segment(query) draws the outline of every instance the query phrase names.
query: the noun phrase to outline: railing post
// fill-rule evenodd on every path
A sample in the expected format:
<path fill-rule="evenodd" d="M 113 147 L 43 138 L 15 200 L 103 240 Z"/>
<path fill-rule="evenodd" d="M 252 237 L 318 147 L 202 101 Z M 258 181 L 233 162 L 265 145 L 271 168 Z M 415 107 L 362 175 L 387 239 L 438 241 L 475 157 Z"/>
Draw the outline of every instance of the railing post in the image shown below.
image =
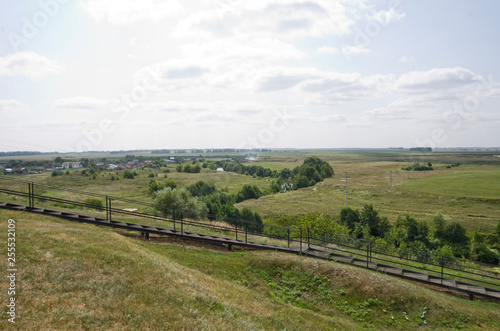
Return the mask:
<path fill-rule="evenodd" d="M 288 227 L 287 232 L 287 238 L 288 248 L 290 248 L 290 230 Z"/>
<path fill-rule="evenodd" d="M 35 206 L 35 197 L 34 188 L 34 184 L 35 183 L 31 182 L 31 208 L 34 208 Z"/>
<path fill-rule="evenodd" d="M 238 223 L 236 219 L 235 221 L 235 228 L 236 240 L 238 240 Z"/>
<path fill-rule="evenodd" d="M 310 249 L 310 228 L 306 229 L 308 230 L 308 249 Z"/>
<path fill-rule="evenodd" d="M 302 228 L 300 228 L 300 253 L 302 253 Z"/>
<path fill-rule="evenodd" d="M 174 231 L 176 231 L 176 211 L 177 210 L 173 209 L 173 219 L 174 227 Z"/>
<path fill-rule="evenodd" d="M 441 256 L 441 285 L 443 285 L 444 271 L 444 256 Z"/>
<path fill-rule="evenodd" d="M 31 207 L 32 201 L 31 185 L 31 183 L 28 183 L 28 193 L 29 203 L 28 203 L 30 210 L 32 206 Z"/>
<path fill-rule="evenodd" d="M 366 267 L 369 268 L 370 266 L 370 242 L 368 239 L 368 242 L 366 244 Z"/>
<path fill-rule="evenodd" d="M 182 237 L 184 235 L 183 226 L 183 213 L 182 211 L 180 215 L 181 225 L 181 233 Z"/>
<path fill-rule="evenodd" d="M 106 219 L 109 223 L 109 207 L 108 200 L 108 196 L 106 196 Z"/>
<path fill-rule="evenodd" d="M 109 220 L 110 224 L 112 220 L 112 200 L 110 196 L 109 198 Z"/>
<path fill-rule="evenodd" d="M 248 225 L 249 224 L 245 223 L 245 244 L 247 244 L 248 227 Z"/>

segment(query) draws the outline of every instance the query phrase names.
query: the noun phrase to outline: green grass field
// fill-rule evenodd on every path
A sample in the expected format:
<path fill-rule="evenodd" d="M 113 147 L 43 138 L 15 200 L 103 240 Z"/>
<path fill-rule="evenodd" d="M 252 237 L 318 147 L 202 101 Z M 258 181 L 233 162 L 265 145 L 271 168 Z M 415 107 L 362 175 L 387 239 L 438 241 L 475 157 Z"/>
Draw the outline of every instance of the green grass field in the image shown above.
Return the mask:
<path fill-rule="evenodd" d="M 481 198 L 488 199 L 500 199 L 500 168 L 482 167 L 476 167 L 476 169 L 471 169 L 457 170 L 453 172 L 435 176 L 428 177 L 410 181 L 404 184 L 404 187 L 409 190 L 438 194 L 457 197 Z"/>

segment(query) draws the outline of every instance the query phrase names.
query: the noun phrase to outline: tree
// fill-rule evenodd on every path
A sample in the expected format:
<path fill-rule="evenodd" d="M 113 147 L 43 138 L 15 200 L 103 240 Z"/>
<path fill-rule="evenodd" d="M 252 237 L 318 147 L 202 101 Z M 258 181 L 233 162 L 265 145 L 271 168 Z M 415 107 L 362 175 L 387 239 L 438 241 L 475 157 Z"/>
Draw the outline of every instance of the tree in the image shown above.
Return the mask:
<path fill-rule="evenodd" d="M 203 181 L 199 181 L 194 184 L 187 187 L 187 188 L 193 196 L 206 196 L 215 193 L 217 190 L 214 184 L 212 183 L 207 183 Z"/>
<path fill-rule="evenodd" d="M 429 227 L 425 222 L 420 222 L 416 220 L 408 215 L 404 218 L 399 217 L 391 231 L 388 236 L 391 240 L 394 245 L 398 247 L 404 244 L 409 247 L 413 247 L 419 250 L 422 250 L 422 246 L 426 248 L 430 245 L 428 237 Z"/>
<path fill-rule="evenodd" d="M 126 169 L 123 174 L 123 177 L 127 179 L 134 179 L 134 173 L 131 171 L 127 169 Z"/>
<path fill-rule="evenodd" d="M 279 193 L 281 190 L 281 180 L 280 178 L 276 178 L 278 179 L 272 181 L 270 185 L 269 192 L 270 190 L 271 194 Z"/>
<path fill-rule="evenodd" d="M 156 210 L 165 217 L 175 216 L 177 218 L 181 217 L 181 215 L 186 218 L 201 219 L 205 219 L 208 213 L 208 209 L 205 203 L 192 196 L 186 188 L 174 189 L 167 187 L 155 193 L 153 204 Z"/>
<path fill-rule="evenodd" d="M 440 213 L 433 218 L 433 223 L 434 237 L 437 239 L 442 239 L 446 226 L 446 222 L 444 218 Z"/>
<path fill-rule="evenodd" d="M 376 211 L 372 204 L 365 204 L 360 214 L 360 222 L 362 226 L 368 226 L 370 234 L 376 237 L 383 237 L 385 233 L 389 230 L 390 224 L 386 218 L 382 218 L 378 215 L 378 211 Z"/>
<path fill-rule="evenodd" d="M 300 229 L 304 230 L 308 229 L 311 234 L 322 236 L 320 237 L 331 235 L 342 235 L 346 236 L 349 235 L 349 229 L 338 220 L 329 215 L 315 212 L 317 213 L 309 213 L 304 216 L 300 217 L 296 222 L 296 226 Z"/>
<path fill-rule="evenodd" d="M 236 201 L 237 203 L 241 202 L 245 200 L 253 199 L 257 199 L 262 196 L 262 193 L 258 187 L 254 185 L 245 184 L 236 197 Z"/>
<path fill-rule="evenodd" d="M 191 172 L 194 173 L 200 173 L 201 171 L 201 166 L 198 164 L 196 164 L 192 167 Z"/>
<path fill-rule="evenodd" d="M 360 221 L 360 215 L 358 210 L 355 210 L 351 208 L 343 208 L 340 213 L 340 223 L 345 226 L 348 227 L 351 232 L 355 231 L 356 226 Z"/>
<path fill-rule="evenodd" d="M 468 257 L 469 253 L 469 246 L 470 240 L 466 233 L 466 229 L 458 222 L 451 222 L 445 229 L 442 238 L 442 242 L 449 245 L 453 250 L 454 255 L 458 257 Z"/>
<path fill-rule="evenodd" d="M 295 179 L 295 184 L 294 188 L 299 189 L 299 188 L 308 187 L 309 185 L 309 181 L 307 177 L 302 175 L 297 175 Z"/>
<path fill-rule="evenodd" d="M 169 187 L 173 189 L 177 188 L 177 184 L 176 183 L 173 179 L 169 179 L 167 178 L 164 182 L 163 188 L 164 187 Z"/>
<path fill-rule="evenodd" d="M 255 213 L 251 211 L 248 207 L 243 207 L 243 208 L 239 213 L 240 219 L 244 221 L 246 221 L 246 226 L 249 231 L 262 232 L 263 226 L 262 218 L 261 218 L 259 214 L 255 212 Z M 244 226 L 242 223 L 240 226 Z"/>
<path fill-rule="evenodd" d="M 289 178 L 290 178 L 291 174 L 291 170 L 289 168 L 285 168 L 280 171 L 279 175 L 281 179 L 285 180 Z"/>

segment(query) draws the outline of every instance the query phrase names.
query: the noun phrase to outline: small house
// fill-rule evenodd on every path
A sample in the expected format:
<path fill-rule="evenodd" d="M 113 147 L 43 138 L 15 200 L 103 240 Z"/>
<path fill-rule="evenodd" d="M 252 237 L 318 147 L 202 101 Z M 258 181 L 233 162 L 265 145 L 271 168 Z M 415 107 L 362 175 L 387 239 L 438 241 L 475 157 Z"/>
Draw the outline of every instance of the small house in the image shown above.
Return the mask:
<path fill-rule="evenodd" d="M 81 168 L 83 167 L 81 162 L 64 162 L 62 163 L 62 167 L 63 169 L 67 169 L 74 168 L 72 169 Z"/>
<path fill-rule="evenodd" d="M 25 174 L 27 173 L 27 169 L 25 168 L 13 168 L 12 171 L 14 174 Z"/>

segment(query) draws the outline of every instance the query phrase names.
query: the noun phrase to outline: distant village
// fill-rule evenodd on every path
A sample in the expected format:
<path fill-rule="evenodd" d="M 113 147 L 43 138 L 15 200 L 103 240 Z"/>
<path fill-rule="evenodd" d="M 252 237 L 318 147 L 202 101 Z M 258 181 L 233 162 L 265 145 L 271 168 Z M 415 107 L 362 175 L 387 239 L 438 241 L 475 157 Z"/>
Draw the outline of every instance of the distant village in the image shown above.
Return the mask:
<path fill-rule="evenodd" d="M 59 164 L 56 163 L 51 165 L 39 166 L 6 168 L 2 170 L 4 174 L 36 174 L 46 172 L 50 172 L 58 170 L 63 171 L 71 169 L 78 169 L 90 167 L 91 163 L 94 162 L 97 167 L 102 170 L 122 170 L 126 169 L 133 170 L 146 167 L 160 170 L 161 166 L 165 166 L 169 164 L 175 164 L 189 161 L 189 159 L 183 159 L 179 160 L 174 157 L 160 160 L 142 160 L 136 159 L 129 161 L 121 162 L 116 164 L 112 163 L 96 162 L 92 161 L 63 162 Z"/>
<path fill-rule="evenodd" d="M 59 157 L 48 165 L 36 165 L 0 168 L 4 175 L 40 174 L 45 172 L 60 171 L 64 171 L 72 169 L 77 169 L 88 168 L 92 165 L 102 170 L 132 170 L 148 168 L 154 170 L 159 170 L 163 167 L 174 164 L 181 164 L 194 161 L 197 158 L 189 157 L 173 156 L 165 158 L 155 157 L 148 158 L 143 156 L 139 156 L 135 159 L 130 159 L 131 155 L 127 155 L 125 159 L 115 161 L 114 163 L 98 161 L 99 159 L 95 160 L 83 159 L 79 161 L 68 161 L 64 160 Z M 241 159 L 242 162 L 251 162 L 257 160 L 257 155 L 251 154 Z M 214 167 L 213 170 L 219 171 L 224 171 L 224 169 L 220 167 Z"/>

